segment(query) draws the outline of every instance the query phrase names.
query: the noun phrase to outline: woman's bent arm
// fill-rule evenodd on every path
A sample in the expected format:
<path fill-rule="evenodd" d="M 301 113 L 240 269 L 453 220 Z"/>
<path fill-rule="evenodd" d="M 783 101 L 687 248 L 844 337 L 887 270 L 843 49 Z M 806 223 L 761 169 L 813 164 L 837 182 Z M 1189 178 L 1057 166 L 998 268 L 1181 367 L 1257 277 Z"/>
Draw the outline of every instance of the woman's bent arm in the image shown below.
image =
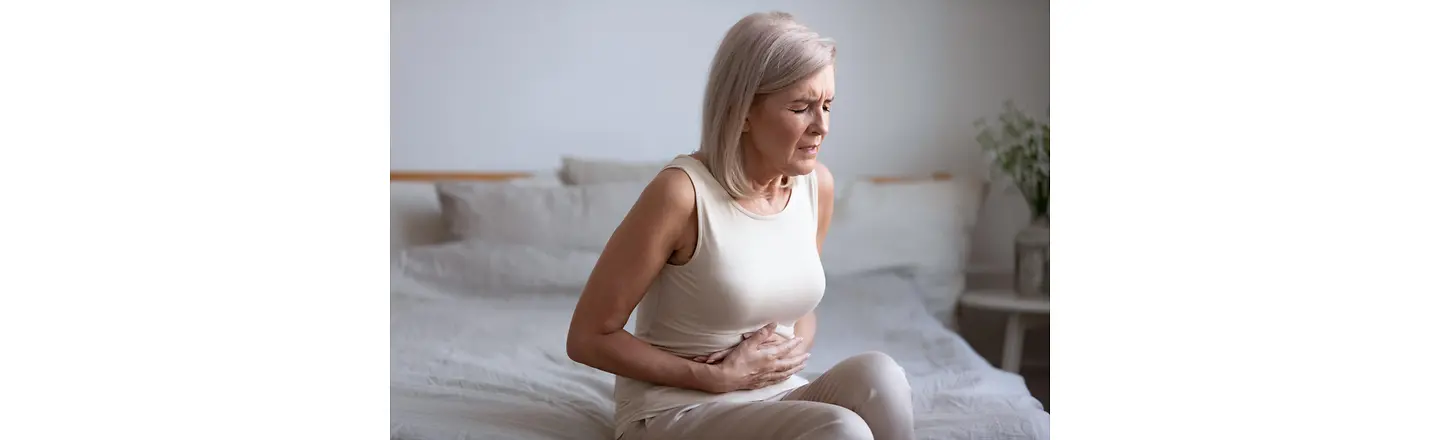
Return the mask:
<path fill-rule="evenodd" d="M 649 184 L 610 239 L 598 260 L 577 304 L 568 333 L 567 352 L 572 360 L 617 375 L 661 385 L 718 393 L 729 391 L 718 365 L 695 362 L 660 350 L 624 330 L 625 324 L 650 285 L 678 247 L 695 210 L 695 192 L 687 174 L 680 169 L 665 169 Z"/>

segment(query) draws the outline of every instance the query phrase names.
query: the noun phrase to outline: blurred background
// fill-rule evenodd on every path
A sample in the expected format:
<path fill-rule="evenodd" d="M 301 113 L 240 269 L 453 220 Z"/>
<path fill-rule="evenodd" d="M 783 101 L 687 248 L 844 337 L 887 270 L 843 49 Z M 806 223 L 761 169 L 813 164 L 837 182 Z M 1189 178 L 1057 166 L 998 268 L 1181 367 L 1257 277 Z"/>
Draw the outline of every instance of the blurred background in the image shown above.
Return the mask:
<path fill-rule="evenodd" d="M 922 175 L 940 170 L 971 174 L 986 168 L 972 123 L 980 117 L 994 119 L 1008 99 L 1033 116 L 1044 118 L 1049 104 L 1049 3 L 1031 0 L 783 1 L 587 1 L 581 0 L 495 1 L 424 0 L 392 2 L 391 79 L 391 170 L 537 171 L 555 169 L 564 155 L 616 160 L 663 161 L 698 147 L 701 101 L 711 59 L 724 33 L 741 17 L 755 11 L 784 10 L 837 44 L 836 97 L 822 160 L 837 176 Z M 1013 237 L 1029 220 L 1020 194 L 995 186 L 986 199 L 974 239 L 968 271 L 984 274 L 1008 273 L 1013 266 Z"/>

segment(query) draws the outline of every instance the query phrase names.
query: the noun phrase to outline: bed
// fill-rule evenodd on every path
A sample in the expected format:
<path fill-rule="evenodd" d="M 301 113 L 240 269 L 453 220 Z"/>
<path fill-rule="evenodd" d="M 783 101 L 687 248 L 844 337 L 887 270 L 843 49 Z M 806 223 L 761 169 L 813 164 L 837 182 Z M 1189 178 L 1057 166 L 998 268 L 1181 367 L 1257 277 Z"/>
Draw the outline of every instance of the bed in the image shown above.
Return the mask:
<path fill-rule="evenodd" d="M 392 190 L 391 364 L 391 438 L 400 439 L 608 439 L 613 437 L 613 375 L 570 361 L 565 352 L 565 336 L 579 291 L 605 237 L 598 237 L 614 215 L 601 206 L 620 204 L 638 186 L 616 181 L 582 189 L 562 187 L 576 182 L 526 181 L 533 184 L 486 184 L 486 191 L 503 191 L 481 207 L 457 208 L 453 201 L 432 207 L 415 201 L 445 190 L 414 183 L 427 178 L 397 179 L 416 186 Z M 889 252 L 861 238 L 875 228 L 859 215 L 846 214 L 856 229 L 853 239 L 840 223 L 837 245 L 843 252 L 827 259 L 828 290 L 817 311 L 819 326 L 808 369 L 800 373 L 811 380 L 845 357 L 871 350 L 887 352 L 905 369 L 913 389 L 917 439 L 1049 439 L 1049 415 L 1029 393 L 1021 377 L 992 367 L 942 321 L 954 299 L 936 300 L 960 289 L 958 277 L 932 276 L 899 252 Z M 397 237 L 413 239 L 417 234 L 395 232 L 396 222 L 446 229 L 423 237 L 429 242 L 396 244 Z M 468 222 L 429 219 L 417 224 L 416 219 L 450 209 L 484 217 Z M 526 235 L 520 224 L 535 229 L 566 227 L 583 233 Z M 896 237 L 880 237 L 877 241 L 895 247 Z M 576 204 L 575 215 L 567 215 L 564 204 Z M 599 222 L 596 226 L 555 222 Z M 424 212 L 396 213 L 419 206 Z M 919 242 L 899 247 L 916 251 Z M 837 195 L 837 222 L 843 214 Z M 893 201 L 895 194 L 875 195 Z M 864 188 L 846 190 L 861 195 Z M 541 200 L 525 206 L 538 194 Z"/>

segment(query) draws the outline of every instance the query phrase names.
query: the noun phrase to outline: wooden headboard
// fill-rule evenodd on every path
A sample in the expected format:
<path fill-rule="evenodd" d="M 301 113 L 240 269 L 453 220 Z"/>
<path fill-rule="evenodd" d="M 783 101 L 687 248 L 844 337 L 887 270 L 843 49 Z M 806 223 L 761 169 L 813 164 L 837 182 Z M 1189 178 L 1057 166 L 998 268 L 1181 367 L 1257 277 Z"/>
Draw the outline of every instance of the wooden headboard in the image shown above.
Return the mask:
<path fill-rule="evenodd" d="M 390 177 L 391 182 L 425 182 L 448 181 L 487 181 L 492 182 L 513 180 L 533 177 L 534 173 L 526 172 L 478 172 L 456 171 L 392 171 Z M 877 183 L 893 183 L 932 180 L 946 181 L 952 178 L 951 174 L 944 172 L 935 172 L 928 176 L 880 176 L 866 177 L 871 181 Z"/>

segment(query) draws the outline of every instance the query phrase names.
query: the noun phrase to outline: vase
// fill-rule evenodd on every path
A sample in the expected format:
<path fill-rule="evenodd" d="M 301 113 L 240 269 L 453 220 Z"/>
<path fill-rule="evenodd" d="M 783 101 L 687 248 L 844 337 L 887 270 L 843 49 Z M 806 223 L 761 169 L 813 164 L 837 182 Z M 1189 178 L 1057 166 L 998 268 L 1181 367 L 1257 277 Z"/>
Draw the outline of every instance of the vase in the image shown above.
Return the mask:
<path fill-rule="evenodd" d="M 1015 258 L 1014 287 L 1018 295 L 1022 297 L 1048 297 L 1050 252 L 1049 251 L 1049 221 L 1048 216 L 1043 216 L 1034 220 L 1030 225 L 1023 229 L 1016 235 L 1014 253 Z"/>

